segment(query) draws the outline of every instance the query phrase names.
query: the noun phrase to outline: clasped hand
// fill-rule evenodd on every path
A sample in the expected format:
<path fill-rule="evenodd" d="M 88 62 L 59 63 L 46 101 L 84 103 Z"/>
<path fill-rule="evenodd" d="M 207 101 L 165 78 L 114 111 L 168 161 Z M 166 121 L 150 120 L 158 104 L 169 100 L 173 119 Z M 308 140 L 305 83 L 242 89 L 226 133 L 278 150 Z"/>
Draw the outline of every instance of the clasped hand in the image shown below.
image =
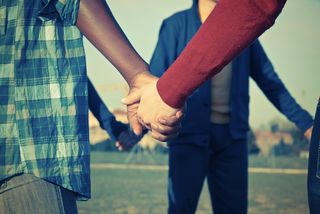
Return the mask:
<path fill-rule="evenodd" d="M 130 90 L 128 96 L 122 99 L 122 101 L 127 107 L 127 114 L 128 120 L 133 130 L 136 135 L 140 135 L 144 129 L 148 129 L 151 133 L 152 137 L 160 141 L 166 141 L 175 137 L 179 134 L 179 130 L 181 129 L 181 121 L 183 114 L 182 109 L 175 109 L 164 103 L 159 94 L 157 90 L 156 86 L 158 79 L 147 72 L 142 72 L 136 76 L 134 80 L 130 85 Z"/>

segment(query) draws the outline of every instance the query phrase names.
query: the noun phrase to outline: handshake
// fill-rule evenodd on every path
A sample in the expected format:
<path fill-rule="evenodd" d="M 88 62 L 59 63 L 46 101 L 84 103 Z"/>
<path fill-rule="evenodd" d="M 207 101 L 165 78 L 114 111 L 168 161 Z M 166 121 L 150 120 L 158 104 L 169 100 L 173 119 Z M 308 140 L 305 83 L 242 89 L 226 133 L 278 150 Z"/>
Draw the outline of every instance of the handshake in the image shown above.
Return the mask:
<path fill-rule="evenodd" d="M 183 114 L 183 108 L 177 109 L 171 107 L 165 103 L 161 98 L 159 94 L 156 86 L 158 78 L 153 76 L 148 72 L 142 72 L 137 75 L 129 85 L 130 89 L 128 96 L 122 99 L 123 104 L 127 105 L 127 115 L 129 123 L 133 131 L 137 135 L 141 135 L 145 129 L 149 130 L 153 138 L 160 141 L 166 141 L 171 139 L 177 136 L 181 127 L 181 121 Z"/>

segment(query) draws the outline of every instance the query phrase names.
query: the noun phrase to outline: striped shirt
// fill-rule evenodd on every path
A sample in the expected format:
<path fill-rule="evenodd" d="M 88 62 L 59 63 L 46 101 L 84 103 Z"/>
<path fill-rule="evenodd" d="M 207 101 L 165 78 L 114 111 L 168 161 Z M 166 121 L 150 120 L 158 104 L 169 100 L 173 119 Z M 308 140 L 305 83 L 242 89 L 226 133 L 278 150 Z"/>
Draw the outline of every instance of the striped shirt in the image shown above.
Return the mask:
<path fill-rule="evenodd" d="M 22 173 L 30 173 L 77 193 L 80 199 L 88 199 L 90 195 L 90 183 L 88 129 L 87 78 L 82 36 L 75 24 L 79 8 L 79 0 L 0 0 L 0 180 Z"/>

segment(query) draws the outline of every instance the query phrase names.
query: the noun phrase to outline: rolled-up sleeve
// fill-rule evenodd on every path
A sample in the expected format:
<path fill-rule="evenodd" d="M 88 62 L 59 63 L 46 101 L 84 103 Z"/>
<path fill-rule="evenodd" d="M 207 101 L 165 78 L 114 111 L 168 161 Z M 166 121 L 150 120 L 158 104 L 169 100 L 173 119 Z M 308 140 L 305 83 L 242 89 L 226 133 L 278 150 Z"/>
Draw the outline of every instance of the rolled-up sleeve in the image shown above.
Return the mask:
<path fill-rule="evenodd" d="M 39 12 L 39 18 L 44 21 L 50 20 L 59 19 L 63 22 L 73 25 L 76 23 L 79 9 L 80 0 L 42 0 Z"/>

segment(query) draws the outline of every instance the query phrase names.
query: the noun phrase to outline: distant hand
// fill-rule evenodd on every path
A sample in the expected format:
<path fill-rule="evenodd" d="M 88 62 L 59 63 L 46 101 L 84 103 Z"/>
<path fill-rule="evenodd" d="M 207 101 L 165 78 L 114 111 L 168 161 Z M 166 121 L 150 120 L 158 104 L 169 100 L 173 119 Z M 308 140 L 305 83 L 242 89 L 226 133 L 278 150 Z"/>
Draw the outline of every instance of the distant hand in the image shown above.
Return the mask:
<path fill-rule="evenodd" d="M 311 127 L 307 130 L 304 132 L 305 139 L 306 137 L 310 142 L 311 138 L 313 129 L 313 126 Z"/>
<path fill-rule="evenodd" d="M 137 144 L 143 137 L 145 133 L 148 133 L 145 131 L 139 136 L 135 135 L 132 130 L 127 130 L 122 132 L 121 132 L 116 143 L 116 147 L 121 151 L 125 150 L 129 150 Z"/>

